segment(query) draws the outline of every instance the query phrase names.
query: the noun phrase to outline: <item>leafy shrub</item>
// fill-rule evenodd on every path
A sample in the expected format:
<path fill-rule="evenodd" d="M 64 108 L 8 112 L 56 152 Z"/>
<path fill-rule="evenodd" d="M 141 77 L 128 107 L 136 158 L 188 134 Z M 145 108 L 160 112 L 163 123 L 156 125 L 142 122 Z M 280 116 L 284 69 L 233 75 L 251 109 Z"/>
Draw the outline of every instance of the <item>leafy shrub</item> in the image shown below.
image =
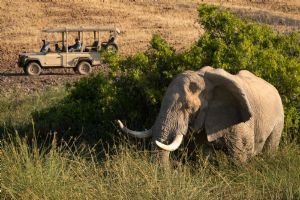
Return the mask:
<path fill-rule="evenodd" d="M 199 9 L 199 21 L 203 26 L 206 32 L 190 50 L 186 54 L 188 65 L 195 67 L 205 65 L 210 65 L 225 69 L 231 73 L 235 73 L 243 69 L 248 70 L 271 83 L 278 89 L 285 107 L 285 128 L 285 133 L 288 133 L 291 139 L 299 138 L 299 111 L 296 110 L 300 108 L 299 101 L 300 103 L 300 53 L 299 34 L 295 33 L 291 33 L 288 35 L 281 35 L 276 33 L 269 27 L 245 20 L 241 20 L 229 12 L 221 10 L 214 6 L 202 5 Z"/>
<path fill-rule="evenodd" d="M 42 127 L 53 129 L 72 130 L 66 133 L 79 134 L 89 134 L 85 137 L 93 140 L 97 138 L 110 138 L 115 132 L 114 120 L 118 119 L 125 120 L 132 129 L 142 129 L 151 127 L 158 112 L 163 95 L 172 78 L 179 73 L 188 70 L 197 70 L 203 66 L 208 65 L 225 69 L 231 73 L 235 73 L 242 69 L 247 69 L 271 83 L 279 90 L 285 106 L 286 122 L 285 133 L 289 135 L 286 139 L 299 139 L 299 114 L 296 107 L 299 108 L 300 54 L 299 35 L 295 33 L 288 35 L 279 35 L 266 26 L 238 18 L 229 12 L 213 6 L 201 5 L 199 9 L 199 22 L 207 32 L 188 50 L 178 53 L 164 40 L 159 35 L 154 35 L 150 43 L 150 48 L 145 52 L 139 52 L 127 58 L 123 58 L 117 55 L 106 53 L 104 56 L 111 69 L 108 75 L 98 74 L 82 79 L 69 89 L 69 95 L 57 106 L 34 114 L 35 118 Z"/>
<path fill-rule="evenodd" d="M 85 140 L 94 141 L 100 139 L 111 140 L 116 130 L 114 123 L 115 119 L 127 120 L 131 127 L 135 129 L 148 128 L 152 125 L 158 112 L 163 94 L 172 78 L 174 74 L 178 74 L 180 71 L 177 66 L 179 56 L 175 52 L 167 43 L 158 36 L 154 36 L 151 42 L 151 48 L 146 53 L 138 53 L 125 59 L 114 54 L 104 53 L 106 63 L 107 61 L 110 65 L 111 69 L 109 75 L 101 73 L 83 78 L 68 89 L 69 94 L 65 99 L 56 106 L 48 108 L 33 114 L 39 130 L 57 130 L 64 133 L 64 137 L 75 136 L 81 135 Z"/>

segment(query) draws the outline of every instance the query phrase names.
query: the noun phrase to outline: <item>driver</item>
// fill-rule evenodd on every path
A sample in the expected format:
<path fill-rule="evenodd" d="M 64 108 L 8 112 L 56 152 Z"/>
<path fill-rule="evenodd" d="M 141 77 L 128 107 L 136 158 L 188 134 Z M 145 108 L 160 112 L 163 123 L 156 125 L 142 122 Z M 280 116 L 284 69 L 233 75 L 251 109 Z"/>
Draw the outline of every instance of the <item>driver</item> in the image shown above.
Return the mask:
<path fill-rule="evenodd" d="M 44 41 L 46 40 L 41 40 L 43 41 L 43 45 L 40 51 L 40 52 L 45 53 L 46 53 L 50 50 L 49 47 L 49 42 Z"/>

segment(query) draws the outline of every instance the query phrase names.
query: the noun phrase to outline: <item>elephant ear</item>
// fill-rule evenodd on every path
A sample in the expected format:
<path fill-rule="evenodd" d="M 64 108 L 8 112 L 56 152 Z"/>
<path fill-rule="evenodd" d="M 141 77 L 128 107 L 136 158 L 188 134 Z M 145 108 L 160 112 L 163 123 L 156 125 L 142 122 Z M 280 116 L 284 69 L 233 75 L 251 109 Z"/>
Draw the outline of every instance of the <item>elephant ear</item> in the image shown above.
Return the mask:
<path fill-rule="evenodd" d="M 207 134 L 207 138 L 209 142 L 213 141 L 225 135 L 226 130 L 230 129 L 234 125 L 248 121 L 252 115 L 251 112 L 251 108 L 246 94 L 241 83 L 236 76 L 232 75 L 221 69 L 216 69 L 205 73 L 204 78 L 207 82 L 209 99 L 208 100 L 208 110 L 206 111 L 205 128 Z"/>

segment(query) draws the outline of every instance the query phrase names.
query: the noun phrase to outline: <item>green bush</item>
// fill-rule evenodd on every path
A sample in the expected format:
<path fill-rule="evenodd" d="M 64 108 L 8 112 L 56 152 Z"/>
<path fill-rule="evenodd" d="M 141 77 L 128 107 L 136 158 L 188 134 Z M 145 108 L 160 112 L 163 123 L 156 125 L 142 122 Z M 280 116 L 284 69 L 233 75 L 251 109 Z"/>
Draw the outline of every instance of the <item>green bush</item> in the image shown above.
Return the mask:
<path fill-rule="evenodd" d="M 158 112 L 163 95 L 170 82 L 175 75 L 186 70 L 197 70 L 203 66 L 210 65 L 219 68 L 223 68 L 230 72 L 235 73 L 242 69 L 247 69 L 271 83 L 279 90 L 284 103 L 286 116 L 285 137 L 286 141 L 293 139 L 300 141 L 299 130 L 299 98 L 300 88 L 299 84 L 300 54 L 299 35 L 295 33 L 284 35 L 277 34 L 271 28 L 249 21 L 240 19 L 229 12 L 213 6 L 201 5 L 199 9 L 199 22 L 205 30 L 205 34 L 189 49 L 183 52 L 177 52 L 164 40 L 159 35 L 154 35 L 150 43 L 150 47 L 147 51 L 138 53 L 127 58 L 123 58 L 117 55 L 105 53 L 104 57 L 111 69 L 108 75 L 98 74 L 82 79 L 69 89 L 69 94 L 59 105 L 33 114 L 40 127 L 65 131 L 70 130 L 65 134 L 80 134 L 92 140 L 103 138 L 108 139 L 116 133 L 115 120 L 120 119 L 124 121 L 133 129 L 139 129 L 150 128 L 153 123 Z"/>
<path fill-rule="evenodd" d="M 300 83 L 300 53 L 299 34 L 295 33 L 291 33 L 288 35 L 281 35 L 275 32 L 269 27 L 250 21 L 240 19 L 236 17 L 228 11 L 221 10 L 214 6 L 202 5 L 199 9 L 199 21 L 203 26 L 206 32 L 199 40 L 186 54 L 188 65 L 197 68 L 197 66 L 210 65 L 225 69 L 231 73 L 235 73 L 243 69 L 248 70 L 271 83 L 278 89 L 285 107 L 285 134 L 289 134 L 288 138 L 300 141 L 299 130 L 299 111 L 296 110 L 300 108 Z"/>

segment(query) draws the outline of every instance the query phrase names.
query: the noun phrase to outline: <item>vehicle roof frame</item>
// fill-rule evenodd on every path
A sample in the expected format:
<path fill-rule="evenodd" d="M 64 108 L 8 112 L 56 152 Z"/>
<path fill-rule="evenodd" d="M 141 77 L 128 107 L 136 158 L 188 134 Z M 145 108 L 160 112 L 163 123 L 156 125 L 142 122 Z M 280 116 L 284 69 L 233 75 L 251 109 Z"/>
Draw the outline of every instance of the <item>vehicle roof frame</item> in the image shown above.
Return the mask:
<path fill-rule="evenodd" d="M 117 28 L 113 26 L 94 26 L 92 27 L 69 27 L 51 28 L 45 28 L 41 31 L 43 32 L 50 33 L 54 33 L 71 32 L 108 32 L 106 31 L 114 32 L 118 34 L 120 34 L 120 30 Z"/>

